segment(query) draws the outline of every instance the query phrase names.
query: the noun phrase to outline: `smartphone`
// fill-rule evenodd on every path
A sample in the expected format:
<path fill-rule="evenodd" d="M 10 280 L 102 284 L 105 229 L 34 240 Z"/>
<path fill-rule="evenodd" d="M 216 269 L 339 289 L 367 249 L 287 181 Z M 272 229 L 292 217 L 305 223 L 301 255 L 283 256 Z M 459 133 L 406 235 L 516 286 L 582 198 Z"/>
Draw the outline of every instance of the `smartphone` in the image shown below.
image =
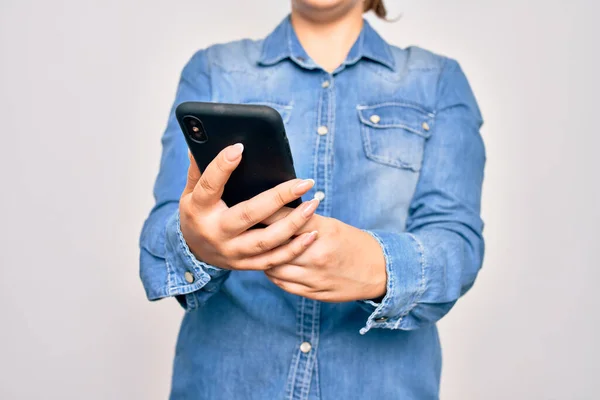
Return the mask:
<path fill-rule="evenodd" d="M 281 115 L 273 108 L 261 105 L 234 104 L 199 102 L 184 102 L 177 106 L 175 113 L 188 146 L 201 172 L 208 166 L 221 150 L 230 145 L 241 143 L 245 146 L 240 164 L 233 172 L 224 189 L 222 199 L 229 207 L 249 199 L 286 181 L 296 178 L 292 155 Z M 300 198 L 286 206 L 295 207 L 302 203 Z"/>

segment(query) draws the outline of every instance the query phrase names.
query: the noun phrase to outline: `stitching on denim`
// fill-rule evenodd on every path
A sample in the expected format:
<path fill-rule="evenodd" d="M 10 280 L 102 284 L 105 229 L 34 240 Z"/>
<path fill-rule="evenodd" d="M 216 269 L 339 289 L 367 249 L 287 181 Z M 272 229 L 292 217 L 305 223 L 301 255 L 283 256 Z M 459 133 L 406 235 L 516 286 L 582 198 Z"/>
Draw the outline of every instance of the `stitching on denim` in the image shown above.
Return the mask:
<path fill-rule="evenodd" d="M 374 73 L 389 82 L 396 83 L 402 80 L 403 76 L 401 73 L 402 71 L 399 70 L 392 72 L 386 67 L 379 64 L 375 62 L 366 62 L 360 64 L 369 69 Z"/>
<path fill-rule="evenodd" d="M 171 295 L 181 295 L 189 293 L 193 291 L 201 289 L 209 281 L 202 274 L 196 281 L 190 284 L 176 284 L 171 287 L 169 291 Z"/>
<path fill-rule="evenodd" d="M 295 349 L 290 366 L 286 388 L 286 397 L 290 400 L 292 400 L 294 395 L 294 388 L 296 380 L 296 376 L 300 360 L 300 356 L 299 349 Z M 302 320 L 304 298 L 298 296 L 298 302 L 296 314 L 296 334 L 300 337 L 302 337 L 302 328 L 301 324 Z"/>
<path fill-rule="evenodd" d="M 301 387 L 301 398 L 303 399 L 308 398 L 314 368 L 316 361 L 316 353 L 318 349 L 319 340 L 318 333 L 318 329 L 320 317 L 320 304 L 316 301 L 309 301 L 312 306 L 311 334 L 310 341 L 313 349 L 312 349 L 307 358 L 307 362 L 303 376 L 303 381 Z"/>
<path fill-rule="evenodd" d="M 403 70 L 400 69 L 396 63 L 396 68 L 397 68 L 394 72 L 390 72 L 389 69 L 382 69 L 380 64 L 374 63 L 363 63 L 363 65 L 369 69 L 377 75 L 389 82 L 397 83 L 403 79 L 406 75 Z M 405 71 L 438 72 L 442 69 L 439 67 L 412 67 L 408 66 Z"/>
<path fill-rule="evenodd" d="M 395 106 L 410 108 L 414 109 L 426 115 L 431 118 L 435 117 L 436 114 L 434 110 L 429 109 L 426 107 L 418 103 L 405 100 L 400 101 L 394 101 L 379 103 L 374 103 L 363 105 L 358 105 L 357 108 L 359 110 L 366 110 L 378 108 L 382 107 Z"/>
<path fill-rule="evenodd" d="M 380 237 L 375 233 L 367 230 L 366 232 L 370 234 L 378 241 L 383 251 L 386 264 L 386 270 L 388 277 L 388 292 L 385 296 L 381 304 L 372 312 L 367 321 L 366 325 L 358 332 L 363 335 L 367 333 L 373 326 L 384 328 L 394 328 L 395 324 L 394 319 L 379 323 L 375 322 L 375 319 L 382 315 L 384 309 L 389 309 L 391 304 L 391 300 L 389 300 L 395 296 L 395 280 L 394 276 L 391 272 L 393 269 L 393 260 L 390 256 L 388 249 L 383 243 Z"/>
<path fill-rule="evenodd" d="M 421 131 L 403 123 L 399 123 L 381 124 L 382 123 L 376 124 L 372 123 L 361 116 L 360 118 L 362 125 L 366 125 L 374 129 L 383 129 L 398 128 L 403 129 L 418 136 L 428 139 L 431 135 L 422 133 Z"/>
<path fill-rule="evenodd" d="M 317 399 L 320 399 L 321 395 L 320 390 L 319 371 L 319 367 L 318 358 L 317 352 L 315 352 L 314 367 L 315 383 L 316 387 L 315 389 L 316 391 L 316 395 Z"/>
<path fill-rule="evenodd" d="M 332 184 L 331 179 L 334 166 L 334 150 L 335 128 L 335 91 L 332 90 L 328 92 L 329 94 L 329 100 L 327 104 L 327 116 L 326 114 L 327 126 L 329 127 L 330 131 L 327 137 L 326 143 L 324 168 L 325 178 L 325 188 L 328 195 L 326 199 L 324 210 L 327 216 L 331 216 L 331 203 L 330 196 L 332 192 Z"/>
<path fill-rule="evenodd" d="M 361 124 L 361 135 L 363 139 L 363 144 L 366 157 L 374 161 L 384 164 L 389 165 L 400 168 L 407 169 L 411 170 L 415 172 L 419 172 L 421 166 L 417 165 L 413 165 L 402 161 L 380 156 L 375 154 L 372 149 L 370 132 L 367 130 L 369 129 L 365 124 Z"/>
<path fill-rule="evenodd" d="M 174 282 L 172 280 L 172 276 L 173 272 L 170 264 L 168 260 L 169 251 L 168 253 L 167 248 L 168 239 L 166 231 L 166 226 L 164 234 L 165 236 L 164 248 L 165 254 L 165 262 L 167 273 L 165 285 L 167 294 L 169 293 L 171 287 L 174 286 Z M 177 211 L 177 219 L 179 218 L 179 214 Z"/>
<path fill-rule="evenodd" d="M 419 255 L 419 260 L 421 268 L 421 279 L 419 288 L 415 294 L 413 298 L 412 302 L 410 306 L 402 316 L 403 317 L 407 315 L 416 307 L 418 302 L 422 296 L 425 291 L 426 287 L 425 272 L 426 265 L 425 258 L 425 252 L 424 247 L 420 241 L 412 234 L 407 232 L 406 234 L 416 243 L 418 249 Z"/>
<path fill-rule="evenodd" d="M 410 71 L 433 72 L 431 71 L 440 71 L 440 67 L 413 67 L 409 66 L 408 69 Z"/>
<path fill-rule="evenodd" d="M 306 359 L 304 367 L 304 370 L 301 375 L 301 380 L 299 384 L 300 391 L 299 396 L 301 399 L 305 399 L 308 393 L 308 389 L 310 385 L 312 366 L 311 357 L 312 359 L 312 353 L 306 354 Z M 303 329 L 303 340 L 306 339 L 314 346 L 312 331 L 313 332 L 315 321 L 315 308 L 316 308 L 314 300 L 305 300 L 308 304 L 308 313 L 312 318 L 306 321 L 311 324 L 311 335 L 307 338 L 305 334 Z"/>
<path fill-rule="evenodd" d="M 298 372 L 300 368 L 300 364 L 302 360 L 302 355 L 301 350 L 297 347 L 298 360 L 295 366 L 294 377 L 294 383 L 292 387 L 292 398 L 294 399 L 299 398 L 300 394 L 296 390 L 296 386 L 302 387 L 304 376 L 301 371 L 298 377 Z M 306 309 L 306 303 L 307 299 L 303 297 L 300 297 L 300 317 L 298 321 L 300 334 L 299 335 L 302 341 L 304 341 L 304 328 Z"/>
<path fill-rule="evenodd" d="M 322 137 L 321 135 L 316 135 L 316 141 L 313 154 L 313 177 L 316 181 L 318 178 L 317 173 L 318 175 L 318 160 L 320 141 Z M 319 97 L 317 107 L 317 111 L 316 130 L 320 126 L 321 116 L 321 110 L 323 98 L 323 93 L 321 90 Z"/>
<path fill-rule="evenodd" d="M 196 259 L 189 248 L 182 233 L 180 223 L 180 217 L 178 213 L 177 217 L 177 232 L 179 240 L 179 244 L 182 250 L 187 257 L 187 258 L 191 263 L 193 269 L 197 276 L 201 279 L 204 277 L 205 281 L 204 284 L 210 280 L 210 276 L 202 269 L 206 264 Z M 207 280 L 205 275 L 209 278 Z"/>
<path fill-rule="evenodd" d="M 302 336 L 304 332 L 304 326 L 305 304 L 305 300 L 307 300 L 303 297 L 301 297 L 301 307 L 300 305 L 301 310 L 299 322 L 300 330 L 300 335 Z"/>
<path fill-rule="evenodd" d="M 291 55 L 292 53 L 292 42 L 291 38 L 292 36 L 290 30 L 291 28 L 289 23 L 286 28 L 286 32 L 285 33 L 287 37 L 288 50 L 288 54 Z"/>
<path fill-rule="evenodd" d="M 307 398 L 310 386 L 311 381 L 312 363 L 312 357 L 314 353 L 311 349 L 311 352 L 306 355 L 306 360 L 303 373 L 301 375 L 301 379 L 299 383 L 299 398 L 303 400 Z M 309 338 L 304 337 L 303 339 L 307 339 L 314 347 L 315 343 L 313 337 L 315 322 L 316 302 L 314 301 L 308 300 L 309 306 L 309 314 L 312 315 L 311 324 L 311 333 Z"/>
<path fill-rule="evenodd" d="M 294 389 L 298 367 L 300 360 L 300 353 L 299 355 L 300 350 L 296 349 L 293 356 L 292 361 L 292 365 L 288 379 L 287 392 L 286 396 L 289 400 L 293 400 L 294 394 Z"/>
<path fill-rule="evenodd" d="M 366 128 L 362 123 L 361 125 L 361 132 L 363 137 L 364 149 L 367 157 L 371 157 L 369 156 L 372 155 L 372 150 L 371 145 L 370 136 L 367 131 L 366 133 Z"/>
<path fill-rule="evenodd" d="M 170 264 L 168 260 L 166 259 L 165 258 L 166 270 L 167 268 L 166 287 L 166 291 L 169 296 L 170 293 L 172 288 L 176 286 L 173 280 L 173 273 L 174 273 Z"/>
<path fill-rule="evenodd" d="M 414 172 L 419 172 L 421 167 L 397 160 L 377 155 L 370 153 L 372 154 L 368 154 L 368 158 L 372 159 L 374 161 L 379 162 L 379 163 L 413 171 Z"/>
<path fill-rule="evenodd" d="M 234 73 L 241 74 L 246 76 L 250 76 L 254 78 L 257 78 L 262 81 L 269 79 L 267 75 L 263 73 L 257 73 L 253 72 L 248 69 L 245 69 L 241 67 L 236 67 L 228 65 L 227 66 L 222 64 L 216 60 L 211 60 L 212 66 L 215 67 L 220 68 L 225 74 L 229 74 Z"/>

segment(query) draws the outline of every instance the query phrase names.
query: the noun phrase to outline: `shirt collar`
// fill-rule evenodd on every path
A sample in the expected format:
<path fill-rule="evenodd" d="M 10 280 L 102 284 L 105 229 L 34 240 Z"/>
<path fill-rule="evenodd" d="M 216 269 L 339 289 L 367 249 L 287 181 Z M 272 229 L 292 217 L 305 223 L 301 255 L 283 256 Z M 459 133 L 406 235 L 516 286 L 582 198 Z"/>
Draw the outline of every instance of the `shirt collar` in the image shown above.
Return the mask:
<path fill-rule="evenodd" d="M 319 67 L 308 55 L 300 43 L 295 33 L 288 16 L 263 41 L 262 52 L 258 62 L 262 65 L 274 65 L 284 59 L 289 58 L 302 67 L 309 69 L 315 69 Z M 365 19 L 360 35 L 350 50 L 347 57 L 342 66 L 348 66 L 356 63 L 362 58 L 366 58 L 379 63 L 394 71 L 395 63 L 390 47 L 369 24 Z"/>

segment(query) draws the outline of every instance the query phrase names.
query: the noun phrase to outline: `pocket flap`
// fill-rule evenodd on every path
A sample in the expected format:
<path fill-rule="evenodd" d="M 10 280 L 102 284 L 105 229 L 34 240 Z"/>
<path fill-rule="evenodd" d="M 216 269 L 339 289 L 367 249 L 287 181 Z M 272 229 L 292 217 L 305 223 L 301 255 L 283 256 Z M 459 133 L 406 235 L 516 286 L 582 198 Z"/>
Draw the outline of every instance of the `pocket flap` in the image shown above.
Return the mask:
<path fill-rule="evenodd" d="M 397 102 L 391 102 L 387 103 L 382 103 L 375 105 L 361 105 L 357 106 L 360 122 L 373 128 L 401 128 L 426 138 L 430 136 L 434 125 L 435 117 L 434 113 L 420 106 L 411 103 Z"/>

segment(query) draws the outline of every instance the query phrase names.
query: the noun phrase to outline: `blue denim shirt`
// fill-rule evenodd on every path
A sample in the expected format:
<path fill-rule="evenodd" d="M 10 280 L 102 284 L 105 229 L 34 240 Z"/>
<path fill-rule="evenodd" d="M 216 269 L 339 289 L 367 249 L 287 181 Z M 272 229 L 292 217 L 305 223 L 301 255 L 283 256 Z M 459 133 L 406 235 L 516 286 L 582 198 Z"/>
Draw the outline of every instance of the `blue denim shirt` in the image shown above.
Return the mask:
<path fill-rule="evenodd" d="M 484 248 L 480 204 L 485 154 L 479 131 L 482 119 L 472 91 L 457 62 L 416 47 L 403 49 L 389 45 L 366 23 L 344 62 L 332 74 L 323 70 L 304 52 L 287 17 L 265 40 L 244 40 L 210 47 L 195 54 L 183 70 L 174 105 L 189 100 L 270 105 L 282 113 L 299 177 L 315 179 L 315 186 L 303 199 L 325 194 L 316 212 L 365 230 L 377 239 L 386 259 L 387 293 L 379 304 L 369 300 L 344 303 L 324 303 L 286 293 L 269 281 L 262 272 L 227 271 L 195 259 L 179 231 L 178 201 L 184 187 L 188 165 L 187 148 L 172 110 L 162 141 L 163 152 L 154 194 L 157 201 L 141 232 L 141 277 L 149 300 L 175 296 L 186 310 L 176 348 L 171 399 L 437 399 L 442 361 L 436 323 L 472 285 L 481 266 Z"/>

